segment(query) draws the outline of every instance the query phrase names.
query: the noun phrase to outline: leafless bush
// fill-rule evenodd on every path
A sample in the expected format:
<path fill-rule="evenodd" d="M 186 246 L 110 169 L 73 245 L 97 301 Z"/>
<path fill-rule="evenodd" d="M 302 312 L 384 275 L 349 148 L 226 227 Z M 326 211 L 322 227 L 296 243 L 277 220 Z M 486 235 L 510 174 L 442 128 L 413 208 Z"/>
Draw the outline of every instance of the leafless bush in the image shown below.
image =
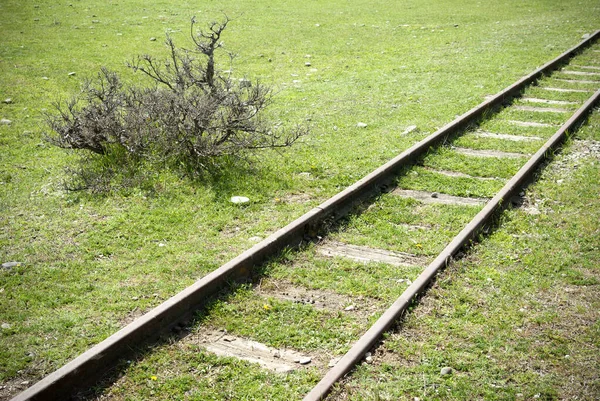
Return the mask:
<path fill-rule="evenodd" d="M 50 142 L 62 148 L 83 149 L 116 161 L 131 163 L 142 160 L 182 166 L 191 172 L 202 170 L 216 158 L 224 156 L 243 157 L 248 151 L 267 148 L 288 147 L 309 130 L 302 125 L 287 131 L 275 126 L 264 119 L 261 112 L 272 102 L 272 89 L 258 82 L 236 81 L 218 71 L 215 65 L 215 52 L 222 48 L 221 36 L 230 20 L 226 18 L 223 22 L 213 22 L 206 31 L 194 32 L 195 19 L 192 20 L 190 33 L 194 44 L 193 50 L 184 50 L 176 47 L 169 35 L 165 41 L 170 54 L 166 61 L 159 61 L 148 55 L 139 56 L 127 65 L 150 78 L 151 85 L 144 87 L 124 85 L 116 73 L 102 68 L 96 80 L 85 82 L 81 95 L 64 105 L 57 105 L 58 114 L 48 116 L 47 121 L 54 134 L 48 137 Z"/>

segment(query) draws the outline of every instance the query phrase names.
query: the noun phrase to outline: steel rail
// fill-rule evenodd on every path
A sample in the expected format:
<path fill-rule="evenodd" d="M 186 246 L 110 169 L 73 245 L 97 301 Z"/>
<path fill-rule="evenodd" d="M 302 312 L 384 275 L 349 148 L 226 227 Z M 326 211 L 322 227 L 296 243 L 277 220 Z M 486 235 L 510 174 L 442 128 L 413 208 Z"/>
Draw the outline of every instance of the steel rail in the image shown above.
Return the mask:
<path fill-rule="evenodd" d="M 480 233 L 483 226 L 491 220 L 495 214 L 509 203 L 511 199 L 531 177 L 538 167 L 547 157 L 548 153 L 559 145 L 567 137 L 567 132 L 581 121 L 600 99 L 600 89 L 594 94 L 529 160 L 505 185 L 452 241 L 383 314 L 370 328 L 308 394 L 304 397 L 303 401 L 313 401 L 322 400 L 329 392 L 335 383 L 340 379 L 356 365 L 406 309 L 414 298 L 423 292 L 439 271 L 445 268 L 455 254 L 469 244 Z"/>
<path fill-rule="evenodd" d="M 189 317 L 202 305 L 204 301 L 229 282 L 247 277 L 253 268 L 286 248 L 298 245 L 306 236 L 314 232 L 326 220 L 339 218 L 346 214 L 354 205 L 379 192 L 390 184 L 401 169 L 410 164 L 444 139 L 483 117 L 487 111 L 499 106 L 517 95 L 527 86 L 545 74 L 557 68 L 600 37 L 600 29 L 573 47 L 487 100 L 460 116 L 344 190 L 276 232 L 267 238 L 207 275 L 101 342 L 42 379 L 12 399 L 13 401 L 66 399 L 98 381 L 115 366 L 119 360 L 133 353 L 143 344 L 156 339 L 163 333 Z"/>

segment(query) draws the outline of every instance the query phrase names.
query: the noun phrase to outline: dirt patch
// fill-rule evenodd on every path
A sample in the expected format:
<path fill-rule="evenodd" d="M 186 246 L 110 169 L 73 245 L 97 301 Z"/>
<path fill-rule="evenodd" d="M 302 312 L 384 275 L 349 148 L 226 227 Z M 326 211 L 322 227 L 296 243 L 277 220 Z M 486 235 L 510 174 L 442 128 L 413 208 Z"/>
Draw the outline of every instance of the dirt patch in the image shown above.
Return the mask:
<path fill-rule="evenodd" d="M 296 303 L 311 305 L 316 308 L 321 309 L 340 312 L 352 315 L 362 320 L 366 320 L 375 313 L 385 308 L 381 301 L 361 296 L 354 297 L 342 295 L 333 292 L 303 288 L 284 281 L 264 280 L 256 287 L 256 293 L 263 297 L 270 297 L 281 300 L 290 301 Z"/>

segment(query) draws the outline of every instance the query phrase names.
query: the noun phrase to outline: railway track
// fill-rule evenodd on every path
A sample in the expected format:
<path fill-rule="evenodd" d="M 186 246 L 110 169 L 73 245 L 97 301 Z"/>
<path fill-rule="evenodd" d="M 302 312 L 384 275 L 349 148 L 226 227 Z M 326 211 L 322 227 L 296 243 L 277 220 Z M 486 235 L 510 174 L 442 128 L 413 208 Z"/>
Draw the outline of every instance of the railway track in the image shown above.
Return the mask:
<path fill-rule="evenodd" d="M 162 334 L 174 331 L 182 343 L 193 344 L 212 354 L 252 362 L 249 369 L 273 371 L 273 375 L 300 370 L 320 377 L 320 381 L 305 393 L 304 401 L 324 399 L 335 383 L 360 362 L 379 339 L 457 253 L 479 235 L 501 209 L 512 203 L 519 203 L 518 195 L 537 167 L 584 118 L 600 99 L 600 48 L 594 44 L 600 34 L 600 30 L 586 40 L 440 129 L 383 166 L 143 316 L 17 396 L 13 400 L 65 399 L 91 386 L 142 345 L 154 341 Z M 251 281 L 233 295 L 214 298 L 230 281 Z M 212 304 L 190 328 L 189 321 L 210 299 Z M 315 317 L 318 324 L 298 325 L 294 318 Z M 282 250 L 299 246 L 298 250 L 281 254 Z"/>

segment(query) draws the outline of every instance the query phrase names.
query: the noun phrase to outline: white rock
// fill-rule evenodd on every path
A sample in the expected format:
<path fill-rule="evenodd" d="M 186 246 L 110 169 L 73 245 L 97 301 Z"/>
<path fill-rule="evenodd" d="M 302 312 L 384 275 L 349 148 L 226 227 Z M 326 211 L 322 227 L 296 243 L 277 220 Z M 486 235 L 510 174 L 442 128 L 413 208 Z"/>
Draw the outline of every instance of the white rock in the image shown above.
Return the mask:
<path fill-rule="evenodd" d="M 12 326 L 8 323 L 2 323 L 0 327 L 3 329 L 10 329 Z"/>
<path fill-rule="evenodd" d="M 328 366 L 329 368 L 333 367 L 338 363 L 341 358 L 339 357 L 337 358 L 333 358 L 329 361 Z"/>
<path fill-rule="evenodd" d="M 0 125 L 9 125 L 13 122 L 10 120 L 6 119 L 2 118 L 4 119 L 0 119 Z"/>
<path fill-rule="evenodd" d="M 12 103 L 12 99 L 11 98 L 7 98 L 2 102 L 6 104 L 10 104 Z"/>
<path fill-rule="evenodd" d="M 362 122 L 358 122 L 356 126 L 359 128 L 364 128 L 368 126 L 367 124 Z"/>
<path fill-rule="evenodd" d="M 454 370 L 450 367 L 445 367 L 441 369 L 440 374 L 442 376 L 451 374 L 453 371 Z"/>
<path fill-rule="evenodd" d="M 348 311 L 353 311 L 355 310 L 355 306 L 354 305 L 350 305 L 348 306 L 343 310 Z"/>
<path fill-rule="evenodd" d="M 416 130 L 417 128 L 417 126 L 416 125 L 412 125 L 410 126 L 409 126 L 403 131 L 401 135 L 406 135 Z"/>
<path fill-rule="evenodd" d="M 311 65 L 311 63 L 309 62 L 305 62 L 305 66 L 310 67 Z"/>
<path fill-rule="evenodd" d="M 311 358 L 309 357 L 305 357 L 300 359 L 299 359 L 298 363 L 302 365 L 306 365 L 310 363 L 311 363 Z"/>
<path fill-rule="evenodd" d="M 230 201 L 235 204 L 240 204 L 247 203 L 249 202 L 249 198 L 242 196 L 234 196 L 232 197 L 231 197 Z"/>

